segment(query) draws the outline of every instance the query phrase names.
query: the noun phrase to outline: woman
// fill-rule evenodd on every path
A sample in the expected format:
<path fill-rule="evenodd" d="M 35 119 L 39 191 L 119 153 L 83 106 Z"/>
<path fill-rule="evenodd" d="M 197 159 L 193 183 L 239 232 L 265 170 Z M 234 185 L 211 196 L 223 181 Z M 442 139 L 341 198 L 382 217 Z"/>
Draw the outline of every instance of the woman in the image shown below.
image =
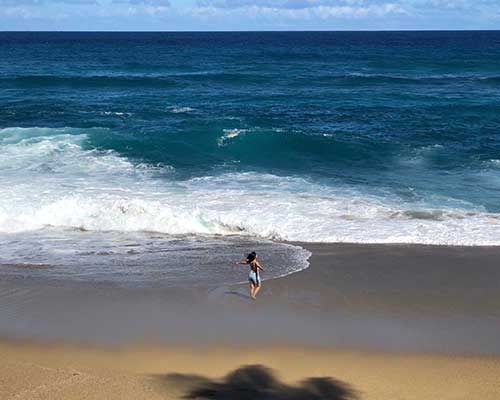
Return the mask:
<path fill-rule="evenodd" d="M 257 295 L 261 288 L 261 282 L 259 270 L 265 271 L 264 269 L 257 260 L 257 256 L 256 252 L 251 252 L 253 253 L 248 254 L 247 259 L 236 263 L 236 265 L 245 264 L 250 265 L 249 279 L 249 283 L 250 293 L 251 298 L 255 300 Z"/>

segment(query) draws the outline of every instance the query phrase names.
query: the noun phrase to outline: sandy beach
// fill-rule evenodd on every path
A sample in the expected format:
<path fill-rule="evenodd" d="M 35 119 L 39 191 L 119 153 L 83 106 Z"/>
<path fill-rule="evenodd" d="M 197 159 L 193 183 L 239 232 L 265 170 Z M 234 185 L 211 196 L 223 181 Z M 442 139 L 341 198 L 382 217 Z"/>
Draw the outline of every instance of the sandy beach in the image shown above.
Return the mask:
<path fill-rule="evenodd" d="M 270 379 L 274 398 L 305 398 L 308 388 L 298 383 L 308 378 L 329 377 L 330 395 L 319 394 L 320 398 L 349 398 L 354 394 L 363 399 L 497 399 L 500 394 L 500 349 L 497 334 L 500 330 L 499 270 L 497 266 L 500 250 L 496 248 L 472 248 L 393 245 L 377 246 L 304 244 L 312 253 L 310 268 L 286 277 L 264 282 L 264 288 L 256 303 L 248 298 L 246 285 L 166 290 L 80 287 L 27 281 L 2 281 L 0 317 L 3 340 L 0 345 L 2 383 L 0 397 L 5 399 L 156 398 L 181 398 L 200 386 L 218 385 L 219 398 L 234 398 L 232 379 L 223 377 L 232 372 L 259 386 Z M 253 370 L 238 370 L 246 365 L 259 365 Z M 266 377 L 268 367 L 277 380 Z"/>
<path fill-rule="evenodd" d="M 327 348 L 276 346 L 260 345 L 256 348 L 224 346 L 191 346 L 161 347 L 147 346 L 117 349 L 72 346 L 59 344 L 22 344 L 3 341 L 0 345 L 0 398 L 7 399 L 179 399 L 198 388 L 203 388 L 222 379 L 221 394 L 231 396 L 222 398 L 253 398 L 235 396 L 238 387 L 248 391 L 265 388 L 265 380 L 259 374 L 253 379 L 252 369 L 238 371 L 249 379 L 242 384 L 233 386 L 223 377 L 247 365 L 259 365 L 271 369 L 281 383 L 267 398 L 272 399 L 290 398 L 347 399 L 350 392 L 362 399 L 372 400 L 393 398 L 402 399 L 461 399 L 496 400 L 500 391 L 498 379 L 500 372 L 500 359 L 492 357 L 441 356 L 425 354 L 395 354 L 349 351 Z M 336 394 L 292 397 L 295 388 L 306 378 L 331 377 L 330 385 Z"/>

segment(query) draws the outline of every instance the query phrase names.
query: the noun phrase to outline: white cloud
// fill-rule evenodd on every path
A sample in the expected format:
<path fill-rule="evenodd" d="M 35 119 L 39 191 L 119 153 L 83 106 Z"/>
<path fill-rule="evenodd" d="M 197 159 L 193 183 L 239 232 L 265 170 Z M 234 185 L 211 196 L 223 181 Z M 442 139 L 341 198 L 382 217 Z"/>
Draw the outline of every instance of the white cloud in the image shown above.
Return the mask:
<path fill-rule="evenodd" d="M 51 20 L 58 20 L 82 17 L 89 18 L 93 16 L 100 17 L 117 17 L 138 16 L 142 15 L 147 16 L 153 16 L 164 13 L 170 10 L 171 4 L 169 0 L 0 0 L 0 17 L 17 18 L 39 18 Z"/>
<path fill-rule="evenodd" d="M 387 3 L 375 2 L 371 4 L 367 2 L 355 0 L 336 1 L 337 5 L 333 5 L 333 1 L 307 0 L 299 0 L 295 1 L 287 0 L 237 0 L 229 2 L 228 0 L 200 0 L 197 6 L 189 10 L 192 14 L 204 17 L 220 17 L 234 15 L 244 16 L 245 15 L 255 18 L 262 17 L 270 18 L 307 19 L 326 19 L 340 17 L 361 17 L 376 16 L 378 17 L 390 14 L 407 14 L 405 8 L 396 3 Z"/>
<path fill-rule="evenodd" d="M 500 0 L 0 0 L 0 29 L 35 29 L 40 26 L 46 29 L 77 29 L 168 30 L 244 30 L 277 29 L 460 29 L 468 28 L 481 29 L 500 29 Z"/>
<path fill-rule="evenodd" d="M 400 12 L 403 10 L 418 10 L 426 12 L 440 11 L 440 12 L 465 10 L 469 12 L 495 9 L 500 12 L 500 0 L 396 0 L 392 1 L 388 0 L 197 0 L 197 9 L 201 10 L 205 9 L 230 10 L 246 9 L 251 10 L 273 10 L 277 12 L 281 10 L 290 11 L 290 15 L 296 15 L 292 11 L 322 10 L 330 15 L 364 14 L 368 15 L 373 12 L 380 14 L 391 12 Z"/>
<path fill-rule="evenodd" d="M 169 0 L 112 0 L 112 8 L 106 8 L 106 15 L 109 16 L 115 15 L 128 16 L 136 16 L 140 15 L 155 16 L 169 11 L 171 7 L 171 4 Z M 120 6 L 117 9 L 116 6 Z"/>
<path fill-rule="evenodd" d="M 99 4 L 98 0 L 0 0 L 0 7 L 15 7 L 26 6 L 24 7 L 33 6 L 49 6 L 55 4 L 60 6 L 83 5 L 95 5 Z"/>
<path fill-rule="evenodd" d="M 166 8 L 171 7 L 171 4 L 169 0 L 113 0 L 113 3 L 118 4 L 126 4 L 136 6 L 157 7 L 161 7 Z"/>

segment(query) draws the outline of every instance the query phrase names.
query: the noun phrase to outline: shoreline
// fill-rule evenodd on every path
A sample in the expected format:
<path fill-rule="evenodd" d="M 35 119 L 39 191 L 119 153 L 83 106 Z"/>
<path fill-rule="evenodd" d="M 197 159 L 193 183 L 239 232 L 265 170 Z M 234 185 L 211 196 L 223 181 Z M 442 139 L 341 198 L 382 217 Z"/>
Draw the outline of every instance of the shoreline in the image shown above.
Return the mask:
<path fill-rule="evenodd" d="M 186 344 L 195 343 L 240 345 L 252 340 L 310 346 L 318 345 L 374 351 L 449 353 L 454 354 L 500 354 L 500 344 L 497 339 L 500 326 L 500 270 L 497 266 L 500 259 L 500 247 L 440 247 L 421 245 L 374 245 L 290 243 L 301 246 L 312 253 L 309 267 L 281 278 L 266 280 L 256 302 L 249 300 L 246 284 L 213 287 L 149 289 L 63 286 L 7 281 L 0 282 L 0 328 L 0 336 L 87 343 L 122 344 L 144 341 L 171 344 Z"/>
<path fill-rule="evenodd" d="M 238 389 L 226 375 L 232 373 L 247 378 L 244 391 L 262 387 L 262 374 L 273 373 L 267 377 L 276 387 L 278 400 L 308 389 L 300 382 L 310 378 L 325 378 L 330 390 L 350 390 L 364 400 L 403 398 L 407 400 L 455 400 L 463 397 L 472 400 L 497 400 L 500 389 L 500 351 L 497 334 L 500 330 L 499 269 L 500 248 L 461 248 L 397 245 L 332 245 L 295 243 L 312 252 L 309 268 L 284 277 L 265 281 L 257 302 L 248 298 L 246 285 L 233 285 L 214 288 L 136 289 L 112 288 L 76 288 L 0 282 L 0 398 L 74 400 L 93 398 L 147 400 L 184 398 L 199 387 L 216 387 L 235 398 Z M 335 399 L 352 400 L 344 396 Z"/>

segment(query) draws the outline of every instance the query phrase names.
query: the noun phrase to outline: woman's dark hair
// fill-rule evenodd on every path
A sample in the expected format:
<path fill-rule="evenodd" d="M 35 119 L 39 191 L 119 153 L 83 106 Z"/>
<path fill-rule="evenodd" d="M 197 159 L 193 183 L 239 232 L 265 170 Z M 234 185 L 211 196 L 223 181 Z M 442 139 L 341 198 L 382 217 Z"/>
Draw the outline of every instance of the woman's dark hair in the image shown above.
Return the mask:
<path fill-rule="evenodd" d="M 248 254 L 247 259 L 248 262 L 251 262 L 255 260 L 257 255 L 255 251 Z"/>

